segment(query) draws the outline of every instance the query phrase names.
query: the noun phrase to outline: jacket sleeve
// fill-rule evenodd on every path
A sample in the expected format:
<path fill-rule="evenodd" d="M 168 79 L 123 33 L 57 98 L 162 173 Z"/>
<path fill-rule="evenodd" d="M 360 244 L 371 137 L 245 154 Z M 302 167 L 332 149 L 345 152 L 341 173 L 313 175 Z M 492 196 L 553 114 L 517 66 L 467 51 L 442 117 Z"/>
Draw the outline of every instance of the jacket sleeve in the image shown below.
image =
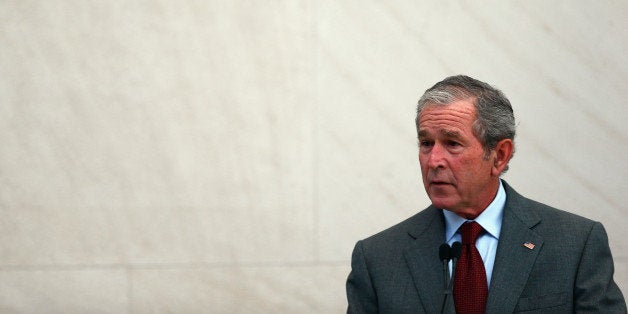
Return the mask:
<path fill-rule="evenodd" d="M 576 313 L 627 313 L 625 300 L 620 290 L 613 279 L 614 267 L 613 260 L 609 246 L 607 235 L 602 224 L 596 222 L 591 229 L 580 260 L 574 290 L 574 309 Z"/>
<path fill-rule="evenodd" d="M 360 240 L 355 246 L 353 251 L 351 264 L 352 268 L 346 283 L 346 290 L 348 302 L 348 306 L 347 313 L 377 313 L 378 310 L 376 294 L 373 286 L 363 251 L 363 245 Z"/>

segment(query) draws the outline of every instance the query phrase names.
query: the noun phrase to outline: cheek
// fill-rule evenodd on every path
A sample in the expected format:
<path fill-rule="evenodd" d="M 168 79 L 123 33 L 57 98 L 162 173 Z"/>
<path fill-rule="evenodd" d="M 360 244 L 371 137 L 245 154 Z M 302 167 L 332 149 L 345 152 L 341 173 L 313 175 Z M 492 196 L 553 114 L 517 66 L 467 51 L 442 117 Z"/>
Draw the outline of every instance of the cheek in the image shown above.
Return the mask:
<path fill-rule="evenodd" d="M 459 166 L 462 172 L 468 181 L 477 182 L 482 181 L 490 176 L 491 171 L 491 167 L 488 160 L 484 160 L 482 156 L 475 158 L 470 158 L 464 159 L 460 161 Z"/>
<path fill-rule="evenodd" d="M 472 158 L 467 157 L 465 158 L 460 158 L 458 161 L 458 166 L 461 168 L 467 169 L 471 170 L 477 167 L 477 162 Z"/>
<path fill-rule="evenodd" d="M 482 156 L 462 156 L 450 164 L 452 171 L 458 180 L 472 181 L 476 181 L 482 177 L 482 175 L 486 173 L 487 161 L 483 160 Z"/>
<path fill-rule="evenodd" d="M 425 181 L 427 177 L 428 172 L 429 172 L 428 168 L 424 166 L 421 163 L 420 167 L 422 179 Z"/>
<path fill-rule="evenodd" d="M 419 154 L 419 159 L 420 167 L 422 171 L 427 167 L 427 158 L 423 155 Z"/>

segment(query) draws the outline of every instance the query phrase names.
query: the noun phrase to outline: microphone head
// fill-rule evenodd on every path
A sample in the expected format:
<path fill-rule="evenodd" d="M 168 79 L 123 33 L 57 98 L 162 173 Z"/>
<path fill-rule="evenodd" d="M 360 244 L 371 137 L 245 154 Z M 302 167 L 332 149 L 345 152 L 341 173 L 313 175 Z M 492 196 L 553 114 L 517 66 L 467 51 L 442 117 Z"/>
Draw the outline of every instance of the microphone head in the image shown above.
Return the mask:
<path fill-rule="evenodd" d="M 439 247 L 439 257 L 441 261 L 448 260 L 451 258 L 451 248 L 446 242 Z"/>
<path fill-rule="evenodd" d="M 460 258 L 462 250 L 462 244 L 459 242 L 457 241 L 452 244 L 450 254 L 451 258 Z"/>

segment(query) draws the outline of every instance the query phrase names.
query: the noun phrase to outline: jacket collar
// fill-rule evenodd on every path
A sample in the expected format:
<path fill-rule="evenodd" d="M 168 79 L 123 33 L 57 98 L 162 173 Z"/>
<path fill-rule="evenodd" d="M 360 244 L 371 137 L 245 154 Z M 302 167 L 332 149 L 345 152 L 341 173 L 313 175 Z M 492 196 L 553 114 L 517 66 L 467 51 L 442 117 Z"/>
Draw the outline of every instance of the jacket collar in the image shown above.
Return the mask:
<path fill-rule="evenodd" d="M 543 244 L 543 238 L 530 229 L 542 221 L 533 209 L 534 203 L 520 195 L 503 180 L 506 193 L 506 201 L 500 237 L 497 250 L 487 304 L 487 313 L 502 313 L 513 312 L 526 283 L 537 256 Z M 426 312 L 439 312 L 442 304 L 444 283 L 442 264 L 438 257 L 438 248 L 444 242 L 445 226 L 445 220 L 441 210 L 431 206 L 417 215 L 415 221 L 408 233 L 414 240 L 404 251 L 404 257 L 413 279 L 414 283 Z M 533 250 L 523 245 L 528 242 L 534 244 Z M 449 308 L 448 313 L 454 310 Z"/>
<path fill-rule="evenodd" d="M 542 237 L 531 229 L 542 221 L 534 209 L 535 203 L 517 193 L 514 189 L 504 182 L 507 196 L 504 212 L 501 235 L 498 244 L 492 278 L 487 303 L 487 313 L 509 313 L 513 312 L 520 296 L 524 289 L 530 273 L 544 242 Z"/>

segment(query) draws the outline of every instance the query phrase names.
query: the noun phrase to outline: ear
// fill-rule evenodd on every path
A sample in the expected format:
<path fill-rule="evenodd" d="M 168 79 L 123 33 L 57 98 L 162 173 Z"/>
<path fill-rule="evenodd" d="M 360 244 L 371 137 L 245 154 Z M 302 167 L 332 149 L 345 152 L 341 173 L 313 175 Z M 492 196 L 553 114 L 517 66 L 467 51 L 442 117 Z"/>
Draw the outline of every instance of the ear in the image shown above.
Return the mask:
<path fill-rule="evenodd" d="M 514 142 L 510 139 L 504 139 L 498 142 L 492 153 L 493 165 L 491 172 L 493 176 L 499 176 L 503 172 L 511 158 L 514 150 Z"/>

